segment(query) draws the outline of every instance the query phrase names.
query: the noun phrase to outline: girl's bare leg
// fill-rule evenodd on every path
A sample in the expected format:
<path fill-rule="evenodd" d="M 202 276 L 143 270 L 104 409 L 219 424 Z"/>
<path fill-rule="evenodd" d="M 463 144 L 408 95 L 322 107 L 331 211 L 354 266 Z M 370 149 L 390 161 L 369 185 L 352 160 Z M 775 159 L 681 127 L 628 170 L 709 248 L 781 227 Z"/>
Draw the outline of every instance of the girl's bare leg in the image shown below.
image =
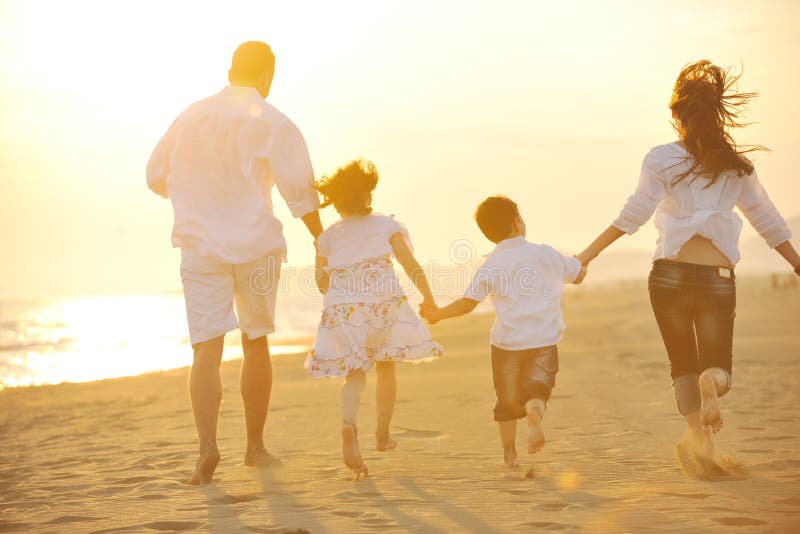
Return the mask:
<path fill-rule="evenodd" d="M 376 433 L 376 449 L 379 451 L 384 451 L 396 448 L 397 442 L 390 438 L 390 424 L 392 419 L 395 403 L 397 390 L 395 362 L 376 362 L 376 369 L 377 374 L 376 391 L 377 418 Z"/>
<path fill-rule="evenodd" d="M 340 400 L 342 419 L 342 440 L 343 460 L 346 466 L 358 474 L 367 474 L 367 469 L 363 462 L 358 444 L 357 429 L 357 417 L 361 394 L 365 385 L 366 377 L 364 371 L 359 369 L 350 372 L 340 390 Z"/>

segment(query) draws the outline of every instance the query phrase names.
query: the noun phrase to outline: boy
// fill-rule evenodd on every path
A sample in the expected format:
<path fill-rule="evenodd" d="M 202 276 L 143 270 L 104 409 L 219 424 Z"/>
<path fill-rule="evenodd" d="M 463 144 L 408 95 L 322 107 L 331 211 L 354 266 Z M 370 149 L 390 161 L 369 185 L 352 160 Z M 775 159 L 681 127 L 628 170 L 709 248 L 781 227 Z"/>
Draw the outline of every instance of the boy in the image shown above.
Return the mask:
<path fill-rule="evenodd" d="M 490 335 L 493 379 L 497 400 L 494 410 L 494 419 L 498 424 L 504 451 L 504 464 L 511 469 L 518 466 L 515 442 L 517 420 L 528 416 L 528 454 L 539 452 L 545 442 L 541 421 L 553 388 L 558 367 L 557 343 L 562 339 L 565 326 L 561 315 L 560 303 L 564 282 L 581 283 L 587 271 L 577 258 L 564 256 L 548 245 L 532 244 L 525 239 L 526 228 L 515 203 L 506 197 L 494 196 L 486 199 L 477 208 L 475 219 L 483 234 L 497 246 L 475 274 L 464 297 L 442 308 L 427 305 L 421 308 L 422 315 L 431 323 L 469 313 L 490 294 L 497 316 Z"/>

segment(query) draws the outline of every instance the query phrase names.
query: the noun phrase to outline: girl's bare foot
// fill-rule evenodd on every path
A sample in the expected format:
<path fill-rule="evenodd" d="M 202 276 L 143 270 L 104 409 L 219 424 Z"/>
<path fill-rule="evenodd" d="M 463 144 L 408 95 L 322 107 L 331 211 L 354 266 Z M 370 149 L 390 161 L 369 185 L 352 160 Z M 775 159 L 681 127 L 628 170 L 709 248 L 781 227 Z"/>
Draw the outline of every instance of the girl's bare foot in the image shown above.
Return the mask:
<path fill-rule="evenodd" d="M 199 458 L 196 464 L 195 472 L 187 482 L 190 485 L 198 485 L 211 483 L 214 471 L 218 464 L 220 459 L 219 451 L 215 445 L 209 445 L 202 450 Z"/>
<path fill-rule="evenodd" d="M 281 460 L 270 454 L 267 450 L 262 447 L 255 449 L 249 449 L 246 451 L 244 463 L 248 466 L 253 467 L 268 467 L 279 466 L 282 464 Z"/>
<path fill-rule="evenodd" d="M 529 454 L 534 454 L 540 451 L 545 444 L 545 437 L 539 414 L 536 411 L 532 410 L 528 414 L 527 418 L 528 426 L 528 450 Z"/>
<path fill-rule="evenodd" d="M 363 461 L 358 444 L 357 433 L 357 429 L 356 425 L 349 423 L 343 423 L 342 429 L 343 449 L 343 460 L 346 466 L 356 473 L 356 475 L 367 475 L 368 471 L 366 466 Z"/>
<path fill-rule="evenodd" d="M 376 433 L 376 450 L 381 452 L 395 449 L 397 446 L 397 442 L 389 437 L 388 433 L 386 434 L 382 434 Z"/>
<path fill-rule="evenodd" d="M 709 427 L 715 434 L 722 428 L 723 422 L 720 410 L 716 387 L 713 376 L 707 372 L 703 372 L 699 379 L 699 385 L 701 400 L 701 425 Z"/>

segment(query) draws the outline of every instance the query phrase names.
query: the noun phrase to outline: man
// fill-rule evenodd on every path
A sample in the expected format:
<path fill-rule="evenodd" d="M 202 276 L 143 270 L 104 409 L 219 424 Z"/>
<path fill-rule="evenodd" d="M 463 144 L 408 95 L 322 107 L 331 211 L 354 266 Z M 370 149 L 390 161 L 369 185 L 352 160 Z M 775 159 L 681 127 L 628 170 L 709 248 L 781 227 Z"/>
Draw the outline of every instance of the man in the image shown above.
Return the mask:
<path fill-rule="evenodd" d="M 280 265 L 287 253 L 281 223 L 272 213 L 271 188 L 275 184 L 294 216 L 302 219 L 314 239 L 323 231 L 318 213 L 319 199 L 313 185 L 313 172 L 305 142 L 298 128 L 284 115 L 265 101 L 273 81 L 275 58 L 267 43 L 250 41 L 240 45 L 234 53 L 229 74 L 229 85 L 217 94 L 193 104 L 177 118 L 156 147 L 147 166 L 148 188 L 172 202 L 174 213 L 173 246 L 181 248 L 181 271 L 190 335 L 194 353 L 189 388 L 201 453 L 189 484 L 209 483 L 220 458 L 216 440 L 217 423 L 222 393 L 220 366 L 225 334 L 238 327 L 242 334 L 243 359 L 240 383 L 247 433 L 246 466 L 266 466 L 272 458 L 264 448 L 263 433 L 272 386 L 272 370 L 266 335 L 274 331 L 274 315 Z"/>

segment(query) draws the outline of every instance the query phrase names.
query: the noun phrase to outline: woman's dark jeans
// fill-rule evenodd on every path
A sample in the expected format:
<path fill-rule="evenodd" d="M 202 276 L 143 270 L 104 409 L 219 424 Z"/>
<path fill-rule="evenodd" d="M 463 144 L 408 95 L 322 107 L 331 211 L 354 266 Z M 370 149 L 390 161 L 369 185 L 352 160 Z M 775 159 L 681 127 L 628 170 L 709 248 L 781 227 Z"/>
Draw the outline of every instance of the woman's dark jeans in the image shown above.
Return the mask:
<path fill-rule="evenodd" d="M 719 367 L 732 374 L 732 342 L 736 300 L 735 277 L 730 269 L 666 260 L 655 260 L 649 279 L 649 290 L 652 307 L 670 360 L 672 377 L 678 394 L 677 379 L 689 375 L 697 376 L 708 368 Z M 681 407 L 681 399 L 678 395 L 679 410 L 683 413 L 695 407 Z"/>

